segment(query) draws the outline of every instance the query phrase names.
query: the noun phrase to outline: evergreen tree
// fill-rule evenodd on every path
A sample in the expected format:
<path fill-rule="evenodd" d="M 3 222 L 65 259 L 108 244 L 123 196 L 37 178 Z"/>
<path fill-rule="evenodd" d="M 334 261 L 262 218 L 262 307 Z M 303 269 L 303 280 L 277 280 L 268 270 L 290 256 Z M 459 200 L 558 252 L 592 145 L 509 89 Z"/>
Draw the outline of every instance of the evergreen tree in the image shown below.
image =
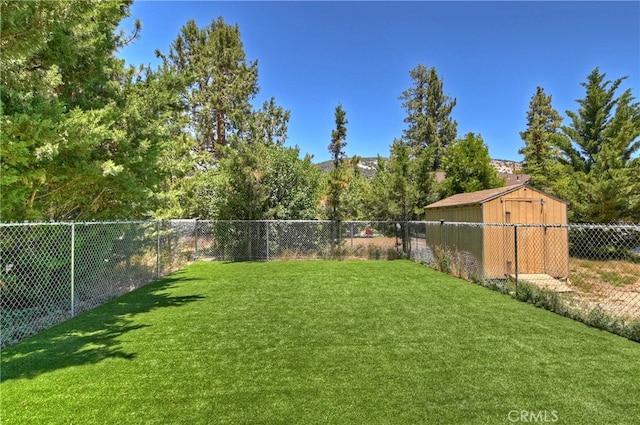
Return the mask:
<path fill-rule="evenodd" d="M 390 214 L 387 219 L 393 219 L 401 222 L 401 235 L 403 247 L 403 252 L 408 252 L 409 244 L 407 229 L 407 223 L 413 216 L 415 206 L 413 192 L 415 185 L 412 185 L 412 165 L 410 161 L 410 153 L 407 144 L 399 140 L 395 140 L 390 149 L 390 158 L 386 168 L 390 172 L 389 198 L 390 202 L 389 206 Z"/>
<path fill-rule="evenodd" d="M 443 83 L 435 68 L 428 68 L 422 64 L 410 71 L 413 86 L 403 92 L 399 99 L 403 101 L 402 105 L 408 115 L 403 121 L 409 125 L 407 129 L 403 131 L 403 138 L 410 146 L 412 158 L 422 158 L 427 164 L 429 171 L 436 171 L 440 169 L 447 146 L 455 140 L 457 135 L 457 122 L 451 118 L 452 111 L 456 104 L 456 99 L 452 99 L 443 93 Z"/>
<path fill-rule="evenodd" d="M 227 145 L 231 133 L 235 133 L 245 128 L 247 117 L 251 111 L 250 101 L 258 92 L 257 80 L 258 76 L 257 60 L 247 63 L 239 28 L 225 23 L 222 17 L 213 20 L 210 25 L 202 29 L 198 27 L 194 20 L 188 21 L 172 44 L 168 56 L 156 51 L 159 57 L 163 58 L 165 65 L 190 78 L 189 84 L 184 96 L 185 107 L 190 119 L 190 130 L 196 137 L 202 149 L 208 152 L 214 152 L 219 156 L 221 152 L 221 147 Z"/>
<path fill-rule="evenodd" d="M 320 171 L 312 164 L 309 155 L 301 160 L 299 148 L 284 147 L 281 142 L 287 138 L 286 129 L 289 112 L 277 107 L 269 108 L 278 111 L 273 116 L 264 108 L 252 114 L 247 122 L 251 131 L 233 136 L 229 145 L 223 148 L 223 154 L 214 167 L 206 169 L 196 180 L 192 191 L 195 200 L 192 204 L 191 214 L 202 218 L 235 220 L 294 219 L 315 219 L 320 195 Z M 268 122 L 271 127 L 281 129 L 276 139 L 269 141 L 264 130 L 264 122 Z"/>
<path fill-rule="evenodd" d="M 347 143 L 346 138 L 348 120 L 346 118 L 346 113 L 340 103 L 335 109 L 335 128 L 331 134 L 331 141 L 328 148 L 333 162 L 333 168 L 330 173 L 328 185 L 327 203 L 329 210 L 329 220 L 341 220 L 343 215 L 342 206 L 342 195 L 347 186 L 344 163 L 346 156 L 344 149 Z"/>
<path fill-rule="evenodd" d="M 286 121 L 289 113 L 276 105 L 274 99 L 264 105 L 264 111 L 252 111 L 250 101 L 258 91 L 257 78 L 257 61 L 247 62 L 238 26 L 227 25 L 221 16 L 202 29 L 192 19 L 186 23 L 171 46 L 168 55 L 155 51 L 163 60 L 163 72 L 184 78 L 181 104 L 173 118 L 173 122 L 181 124 L 182 130 L 167 149 L 172 174 L 165 206 L 158 214 L 164 215 L 171 214 L 186 217 L 219 218 L 223 217 L 248 218 L 263 215 L 259 210 L 264 202 L 261 172 L 262 160 L 254 143 L 272 143 L 267 137 L 286 139 Z M 270 123 L 281 118 L 282 128 L 266 128 Z M 224 153 L 231 157 L 223 164 L 214 164 Z M 237 190 L 231 192 L 220 190 L 225 184 Z M 231 211 L 225 205 L 238 205 L 237 214 Z"/>
<path fill-rule="evenodd" d="M 428 68 L 421 64 L 410 71 L 413 86 L 403 92 L 400 98 L 407 115 L 403 122 L 408 123 L 408 128 L 404 130 L 402 140 L 408 147 L 410 160 L 413 216 L 422 214 L 424 206 L 435 200 L 435 172 L 441 169 L 445 153 L 448 146 L 455 141 L 457 132 L 457 122 L 450 117 L 456 101 L 443 93 L 443 83 L 435 68 Z"/>
<path fill-rule="evenodd" d="M 421 201 L 417 201 L 416 192 L 419 185 L 415 179 L 417 175 L 415 168 L 419 163 L 412 161 L 408 144 L 396 138 L 390 148 L 389 160 L 378 159 L 378 170 L 371 182 L 371 187 L 367 205 L 373 220 L 391 220 L 400 222 L 400 233 L 403 245 L 403 251 L 407 252 L 409 245 L 407 229 L 407 222 L 413 219 L 419 218 L 425 205 Z M 432 177 L 432 172 L 427 174 Z"/>
<path fill-rule="evenodd" d="M 561 155 L 557 145 L 561 145 L 563 136 L 559 131 L 562 124 L 562 117 L 552 106 L 552 95 L 546 95 L 542 87 L 537 87 L 536 92 L 532 97 L 527 115 L 527 129 L 519 134 L 526 145 L 519 152 L 524 158 L 522 172 L 532 175 L 529 184 L 544 191 L 554 194 L 554 184 L 566 175 L 565 170 L 559 159 Z"/>
<path fill-rule="evenodd" d="M 328 218 L 332 221 L 331 230 L 331 250 L 332 256 L 341 257 L 340 248 L 336 252 L 336 247 L 340 247 L 343 241 L 341 231 L 341 221 L 344 216 L 343 196 L 348 186 L 347 174 L 344 164 L 346 157 L 344 150 L 346 143 L 347 125 L 346 113 L 340 103 L 335 109 L 335 128 L 331 134 L 331 141 L 328 148 L 332 158 L 333 168 L 330 172 L 328 179 L 327 190 L 327 200 Z"/>
<path fill-rule="evenodd" d="M 412 177 L 412 164 L 408 147 L 406 143 L 396 138 L 390 148 L 389 159 L 385 161 L 378 157 L 378 171 L 371 181 L 372 191 L 371 208 L 375 213 L 374 219 L 383 220 L 405 221 L 413 219 L 414 199 L 413 193 L 415 189 Z"/>
<path fill-rule="evenodd" d="M 258 144 L 243 144 L 240 148 L 233 149 L 227 148 L 223 159 L 221 159 L 219 168 L 217 172 L 221 177 L 222 187 L 219 193 L 219 197 L 222 201 L 219 218 L 224 219 L 234 219 L 249 220 L 264 219 L 267 208 L 267 202 L 269 198 L 268 188 L 264 183 L 267 158 L 266 154 L 269 147 Z"/>
<path fill-rule="evenodd" d="M 291 220 L 316 218 L 321 186 L 320 171 L 313 165 L 309 156 L 299 158 L 299 149 L 275 145 L 255 144 L 243 144 L 240 149 L 225 148 L 224 156 L 218 161 L 217 168 L 206 171 L 196 191 L 202 200 L 195 205 L 197 216 L 207 219 L 213 218 L 227 220 Z"/>
<path fill-rule="evenodd" d="M 596 67 L 587 78 L 587 82 L 580 84 L 587 89 L 585 98 L 577 101 L 580 106 L 578 112 L 566 111 L 571 121 L 570 125 L 561 127 L 567 137 L 564 143 L 560 146 L 566 156 L 567 162 L 577 171 L 588 173 L 598 160 L 598 156 L 606 145 L 620 155 L 621 162 L 626 164 L 640 147 L 640 134 L 638 110 L 638 103 L 633 103 L 634 99 L 630 89 L 626 90 L 621 96 L 616 97 L 616 92 L 625 78 L 620 78 L 614 81 L 605 81 L 606 74 L 601 73 Z"/>
<path fill-rule="evenodd" d="M 164 100 L 154 94 L 144 92 L 158 86 L 148 78 L 137 78 L 133 70 L 124 68 L 123 62 L 113 56 L 118 48 L 130 41 L 130 37 L 117 30 L 119 22 L 129 14 L 130 1 L 89 3 L 70 1 L 48 2 L 4 2 L 0 3 L 2 24 L 2 60 L 0 64 L 0 76 L 2 116 L 0 137 L 3 167 L 0 198 L 3 220 L 37 220 L 127 218 L 144 216 L 152 208 L 153 192 L 158 181 L 155 167 L 160 150 L 161 134 L 156 134 L 158 119 Z M 131 37 L 135 37 L 141 26 L 137 23 Z"/>
<path fill-rule="evenodd" d="M 268 191 L 268 198 L 265 219 L 292 220 L 315 219 L 322 189 L 320 171 L 312 162 L 311 156 L 307 155 L 301 159 L 299 148 L 290 148 L 274 144 L 267 152 L 267 162 L 265 170 L 264 183 Z"/>
<path fill-rule="evenodd" d="M 248 126 L 248 133 L 247 138 L 263 144 L 282 146 L 287 139 L 288 124 L 290 117 L 290 111 L 286 110 L 275 103 L 275 97 L 271 97 L 269 101 L 265 101 L 261 109 L 253 112 L 253 116 L 251 122 Z"/>
<path fill-rule="evenodd" d="M 399 140 L 395 140 L 390 151 L 391 155 L 387 168 L 391 174 L 391 183 L 390 181 L 391 194 L 390 198 L 392 202 L 391 217 L 396 220 L 407 221 L 411 219 L 413 214 L 412 207 L 414 207 L 412 200 L 411 173 L 412 174 L 408 145 Z"/>
<path fill-rule="evenodd" d="M 203 198 L 202 194 L 207 192 L 206 188 L 211 175 L 203 175 L 210 168 L 198 166 L 201 164 L 207 164 L 210 160 L 210 153 L 200 149 L 200 144 L 193 134 L 184 131 L 188 126 L 189 117 L 184 113 L 184 104 L 181 99 L 188 82 L 184 75 L 177 73 L 163 64 L 157 71 L 158 77 L 166 81 L 164 87 L 168 90 L 177 93 L 177 99 L 172 106 L 162 117 L 164 121 L 164 133 L 165 141 L 158 166 L 164 177 L 158 195 L 159 206 L 154 212 L 154 216 L 158 218 L 173 218 L 216 217 L 209 212 L 204 212 L 199 204 Z"/>
<path fill-rule="evenodd" d="M 585 98 L 578 100 L 579 108 L 577 112 L 566 111 L 571 120 L 570 125 L 561 127 L 567 138 L 560 140 L 560 146 L 563 156 L 563 161 L 572 169 L 573 184 L 567 188 L 567 196 L 572 206 L 572 219 L 578 221 L 597 222 L 640 221 L 640 207 L 637 194 L 640 190 L 640 184 L 637 178 L 640 164 L 635 155 L 640 148 L 640 105 L 635 102 L 630 89 L 624 91 L 620 96 L 615 96 L 624 78 L 613 81 L 606 80 L 606 75 L 595 68 L 587 78 L 587 82 L 582 84 L 586 90 Z"/>

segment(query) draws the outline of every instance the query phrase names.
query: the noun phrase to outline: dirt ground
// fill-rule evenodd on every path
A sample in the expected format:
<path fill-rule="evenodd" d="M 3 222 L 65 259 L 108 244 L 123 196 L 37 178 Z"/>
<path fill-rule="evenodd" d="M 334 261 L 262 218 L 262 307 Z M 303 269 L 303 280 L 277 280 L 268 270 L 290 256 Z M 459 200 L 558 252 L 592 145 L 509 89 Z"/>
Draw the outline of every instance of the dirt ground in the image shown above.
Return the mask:
<path fill-rule="evenodd" d="M 574 290 L 574 297 L 592 307 L 599 306 L 607 311 L 626 318 L 633 319 L 640 318 L 640 264 L 623 261 L 598 261 L 586 260 L 571 258 L 570 263 L 570 272 L 568 282 L 569 286 Z"/>
<path fill-rule="evenodd" d="M 391 247 L 394 248 L 396 247 L 396 237 L 357 237 L 351 238 L 347 237 L 345 240 L 345 247 L 350 248 L 348 247 L 364 246 L 366 247 L 371 246 L 375 246 L 383 248 Z M 401 244 L 400 240 L 397 242 Z"/>

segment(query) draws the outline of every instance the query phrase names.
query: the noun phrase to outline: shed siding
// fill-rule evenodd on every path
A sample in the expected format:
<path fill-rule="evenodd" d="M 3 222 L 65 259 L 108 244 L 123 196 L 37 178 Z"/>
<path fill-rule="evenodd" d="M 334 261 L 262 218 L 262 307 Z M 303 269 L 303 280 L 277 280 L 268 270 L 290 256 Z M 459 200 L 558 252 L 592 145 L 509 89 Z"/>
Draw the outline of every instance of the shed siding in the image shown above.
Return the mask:
<path fill-rule="evenodd" d="M 463 206 L 444 208 L 435 208 L 426 210 L 426 221 L 439 221 L 443 220 L 446 222 L 473 222 L 475 223 L 482 222 L 482 209 L 481 205 L 472 205 L 468 206 Z"/>
<path fill-rule="evenodd" d="M 515 271 L 514 246 L 514 227 L 510 226 L 494 225 L 488 225 L 484 227 L 483 238 L 483 252 L 485 277 L 494 279 L 497 278 L 504 278 Z"/>
<path fill-rule="evenodd" d="M 505 223 L 505 216 L 504 205 L 498 198 L 497 200 L 489 201 L 482 205 L 483 212 L 483 216 L 482 221 L 485 223 Z"/>

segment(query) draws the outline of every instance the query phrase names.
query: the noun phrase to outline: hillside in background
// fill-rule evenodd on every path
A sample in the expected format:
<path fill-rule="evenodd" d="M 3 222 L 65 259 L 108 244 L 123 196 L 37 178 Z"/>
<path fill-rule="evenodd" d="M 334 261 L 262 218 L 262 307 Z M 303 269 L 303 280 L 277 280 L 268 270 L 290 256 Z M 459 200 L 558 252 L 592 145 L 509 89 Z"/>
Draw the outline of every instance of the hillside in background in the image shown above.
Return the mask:
<path fill-rule="evenodd" d="M 362 173 L 368 178 L 372 178 L 376 174 L 377 170 L 377 157 L 368 157 L 366 158 L 362 158 L 358 166 Z M 333 167 L 333 162 L 330 160 L 315 164 L 321 171 L 326 173 L 330 172 Z"/>
<path fill-rule="evenodd" d="M 506 160 L 496 159 L 491 161 L 491 163 L 501 175 L 508 174 L 516 174 L 522 169 L 522 162 Z M 375 174 L 377 170 L 377 157 L 369 157 L 367 158 L 362 158 L 358 166 L 364 175 L 368 178 L 372 178 Z M 325 161 L 315 165 L 324 172 L 328 172 L 332 169 L 333 165 L 332 161 Z"/>
<path fill-rule="evenodd" d="M 490 163 L 497 169 L 498 173 L 505 174 L 516 174 L 520 172 L 522 168 L 522 162 L 513 161 L 509 160 L 493 159 Z"/>

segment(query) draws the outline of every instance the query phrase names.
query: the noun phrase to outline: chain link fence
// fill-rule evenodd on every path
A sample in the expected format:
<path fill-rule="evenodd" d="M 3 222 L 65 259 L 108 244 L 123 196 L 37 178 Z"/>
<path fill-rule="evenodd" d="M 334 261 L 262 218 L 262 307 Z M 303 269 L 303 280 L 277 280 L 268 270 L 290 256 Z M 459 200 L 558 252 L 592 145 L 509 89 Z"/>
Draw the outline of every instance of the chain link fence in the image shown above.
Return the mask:
<path fill-rule="evenodd" d="M 640 341 L 640 225 L 541 225 L 426 222 L 411 222 L 409 226 L 412 259 L 436 269 L 512 295 L 519 299 L 600 328 Z"/>
<path fill-rule="evenodd" d="M 22 223 L 0 224 L 0 347 L 5 347 L 175 271 L 197 259 L 228 261 L 310 259 L 391 259 L 407 257 L 436 269 L 512 295 L 559 313 L 640 341 L 640 225 L 608 226 L 584 225 L 558 226 L 428 222 L 232 221 L 164 220 L 158 221 L 67 223 Z"/>
<path fill-rule="evenodd" d="M 39 331 L 46 329 L 148 283 L 185 265 L 188 260 L 182 241 L 189 223 L 177 222 L 137 221 L 130 222 L 46 223 L 0 224 L 0 346 L 3 348 Z M 191 220 L 191 235 L 194 227 Z"/>
<path fill-rule="evenodd" d="M 225 221 L 164 220 L 156 221 L 68 223 L 0 223 L 0 347 L 3 348 L 144 285 L 183 267 L 195 258 L 231 261 L 315 258 L 321 259 L 340 258 L 398 258 L 402 247 L 400 227 L 393 223 L 377 222 L 277 221 Z"/>
<path fill-rule="evenodd" d="M 401 255 L 402 245 L 401 227 L 395 223 L 385 222 L 366 222 L 360 221 L 338 222 L 308 220 L 310 221 L 197 221 L 195 258 L 234 261 L 289 259 L 317 259 L 356 258 L 379 259 L 397 258 Z"/>

